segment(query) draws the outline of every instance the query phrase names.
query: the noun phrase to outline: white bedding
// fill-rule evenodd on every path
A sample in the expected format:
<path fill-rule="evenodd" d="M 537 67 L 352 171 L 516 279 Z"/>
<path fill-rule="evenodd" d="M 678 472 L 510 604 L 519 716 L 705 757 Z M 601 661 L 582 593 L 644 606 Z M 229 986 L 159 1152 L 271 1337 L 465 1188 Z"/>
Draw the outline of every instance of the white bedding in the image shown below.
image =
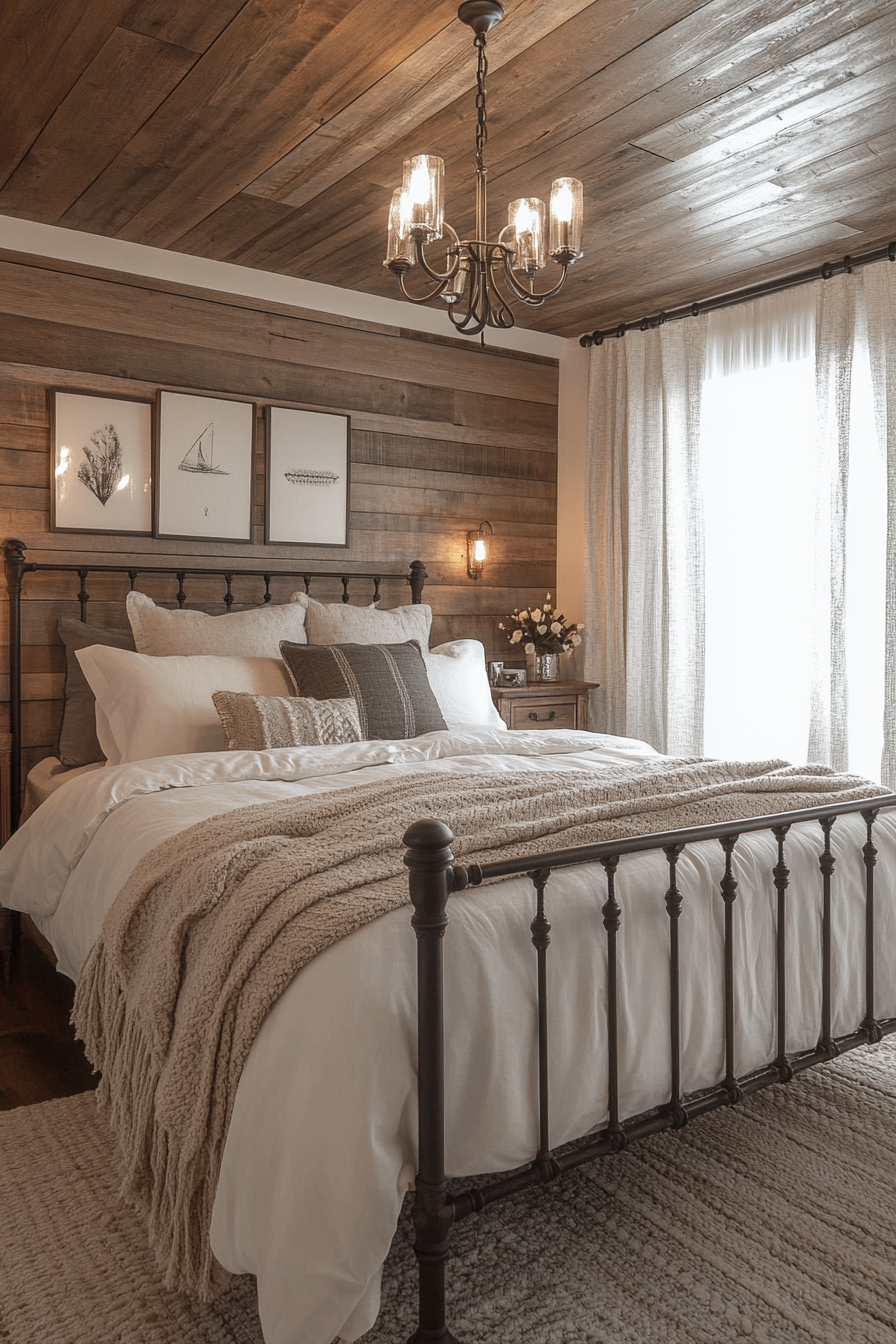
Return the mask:
<path fill-rule="evenodd" d="M 214 1209 L 211 1244 L 222 1265 L 258 1276 L 261 1320 L 267 1344 L 329 1344 L 337 1334 L 351 1341 L 371 1326 L 378 1310 L 379 1276 L 415 1166 L 415 943 L 406 908 L 343 938 L 302 970 L 268 1016 L 251 1052 L 237 1093 Z M 63 971 L 76 978 L 112 899 L 140 857 L 158 842 L 204 818 L 232 808 L 380 779 L 384 771 L 418 770 L 602 769 L 657 756 L 643 743 L 572 732 L 510 734 L 488 729 L 432 734 L 411 741 L 172 757 L 94 771 L 59 788 L 0 852 L 0 902 L 27 911 L 54 945 Z M 446 940 L 447 1167 L 453 1177 L 512 1167 L 531 1158 L 536 1148 L 534 956 L 530 941 L 531 884 L 522 877 L 453 897 Z M 553 1144 L 573 1138 L 606 1121 L 603 874 L 583 867 L 555 876 L 549 886 Z M 662 855 L 646 854 L 622 860 L 616 886 L 623 911 L 620 947 L 621 1112 L 635 1114 L 668 1098 L 668 921 L 662 900 L 669 875 Z M 691 847 L 681 862 L 684 1084 L 687 1090 L 715 1084 L 723 1073 L 720 846 Z M 740 1073 L 768 1062 L 775 1054 L 773 841 L 749 835 L 737 847 L 737 1068 Z M 814 1046 L 820 1017 L 818 827 L 794 829 L 787 847 L 793 887 L 805 893 L 790 904 L 789 1049 Z M 864 912 L 861 817 L 839 819 L 834 829 L 835 885 L 834 1032 L 853 1030 L 863 1017 Z M 877 947 L 896 946 L 896 892 L 878 883 Z M 896 1015 L 896 965 L 878 961 L 878 1016 Z M 896 815 L 877 823 L 880 864 L 896 865 Z"/>

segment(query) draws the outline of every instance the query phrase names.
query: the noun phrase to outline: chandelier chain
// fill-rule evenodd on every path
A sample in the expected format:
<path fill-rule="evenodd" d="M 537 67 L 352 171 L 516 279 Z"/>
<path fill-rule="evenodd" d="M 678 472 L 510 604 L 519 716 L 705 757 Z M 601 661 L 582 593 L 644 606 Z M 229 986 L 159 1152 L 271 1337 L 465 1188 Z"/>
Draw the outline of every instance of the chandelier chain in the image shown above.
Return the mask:
<path fill-rule="evenodd" d="M 486 86 L 486 80 L 488 69 L 488 63 L 485 51 L 486 40 L 484 34 L 477 34 L 474 41 L 474 45 L 478 52 L 476 106 L 477 112 L 476 151 L 477 171 L 485 171 L 483 157 L 487 139 Z"/>

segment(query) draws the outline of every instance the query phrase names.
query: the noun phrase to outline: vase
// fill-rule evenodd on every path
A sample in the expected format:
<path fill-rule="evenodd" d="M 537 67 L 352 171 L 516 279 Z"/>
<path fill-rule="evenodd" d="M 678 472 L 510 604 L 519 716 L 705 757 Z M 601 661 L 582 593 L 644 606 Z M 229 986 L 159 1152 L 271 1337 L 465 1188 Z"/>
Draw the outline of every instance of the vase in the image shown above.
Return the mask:
<path fill-rule="evenodd" d="M 560 681 L 560 666 L 559 653 L 544 652 L 536 652 L 526 654 L 527 664 L 527 682 L 547 682 Z"/>

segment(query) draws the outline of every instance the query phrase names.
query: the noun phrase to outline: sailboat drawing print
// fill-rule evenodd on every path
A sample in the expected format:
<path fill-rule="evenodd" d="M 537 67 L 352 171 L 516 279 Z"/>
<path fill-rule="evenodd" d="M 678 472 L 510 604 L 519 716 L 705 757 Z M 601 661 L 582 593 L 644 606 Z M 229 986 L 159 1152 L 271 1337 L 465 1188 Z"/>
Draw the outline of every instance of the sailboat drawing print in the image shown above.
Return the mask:
<path fill-rule="evenodd" d="M 178 466 L 178 470 L 208 475 L 229 475 L 230 473 L 220 466 L 216 466 L 214 462 L 214 422 L 210 422 L 194 441 Z"/>
<path fill-rule="evenodd" d="M 156 535 L 161 537 L 247 543 L 252 541 L 255 426 L 255 408 L 253 403 L 202 394 L 160 391 L 157 446 L 157 494 Z"/>

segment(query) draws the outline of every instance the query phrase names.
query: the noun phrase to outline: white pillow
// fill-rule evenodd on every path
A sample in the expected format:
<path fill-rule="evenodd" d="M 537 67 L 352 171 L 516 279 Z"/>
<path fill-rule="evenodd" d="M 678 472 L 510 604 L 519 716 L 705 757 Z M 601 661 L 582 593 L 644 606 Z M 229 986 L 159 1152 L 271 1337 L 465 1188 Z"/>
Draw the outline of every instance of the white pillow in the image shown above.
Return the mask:
<path fill-rule="evenodd" d="M 302 644 L 308 642 L 304 627 L 304 609 L 294 604 L 268 604 L 249 611 L 212 616 L 199 611 L 171 610 L 157 606 L 151 598 L 141 592 L 130 592 L 127 597 L 127 613 L 138 653 L 156 656 L 206 655 L 279 658 L 279 643 L 283 639 Z"/>
<path fill-rule="evenodd" d="M 288 696 L 291 691 L 283 661 L 278 658 L 190 656 L 155 657 L 107 647 L 91 646 L 75 653 L 96 699 L 97 737 L 109 765 L 172 754 L 225 750 L 223 727 L 211 696 L 218 690 L 243 691 L 261 695 Z"/>
<path fill-rule="evenodd" d="M 303 593 L 293 593 L 291 601 L 304 610 L 307 642 L 314 645 L 400 643 L 416 639 L 424 653 L 428 650 L 433 610 L 427 604 L 412 604 L 382 611 L 373 606 L 362 607 L 339 603 L 329 605 L 320 603 Z"/>
<path fill-rule="evenodd" d="M 448 728 L 487 727 L 507 730 L 493 702 L 485 665 L 485 651 L 481 642 L 469 639 L 449 642 L 423 654 L 425 664 L 430 684 Z"/>

